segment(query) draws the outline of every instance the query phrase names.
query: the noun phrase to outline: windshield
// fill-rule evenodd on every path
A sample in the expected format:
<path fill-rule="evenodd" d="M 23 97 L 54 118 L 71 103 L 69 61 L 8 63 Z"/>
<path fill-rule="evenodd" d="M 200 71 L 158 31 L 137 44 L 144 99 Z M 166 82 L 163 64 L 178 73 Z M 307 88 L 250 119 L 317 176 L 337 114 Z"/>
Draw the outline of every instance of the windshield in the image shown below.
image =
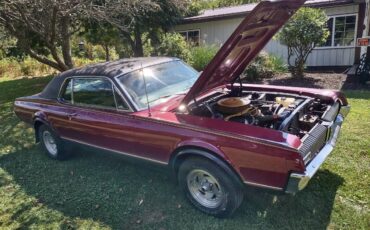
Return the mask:
<path fill-rule="evenodd" d="M 151 107 L 152 106 L 161 103 L 173 96 L 184 94 L 191 88 L 199 76 L 199 73 L 195 70 L 181 61 L 173 61 L 144 68 L 143 70 L 134 71 L 118 78 L 121 85 L 127 92 L 140 109 L 144 109 L 147 108 L 148 100 Z M 146 93 L 149 95 L 147 100 Z"/>

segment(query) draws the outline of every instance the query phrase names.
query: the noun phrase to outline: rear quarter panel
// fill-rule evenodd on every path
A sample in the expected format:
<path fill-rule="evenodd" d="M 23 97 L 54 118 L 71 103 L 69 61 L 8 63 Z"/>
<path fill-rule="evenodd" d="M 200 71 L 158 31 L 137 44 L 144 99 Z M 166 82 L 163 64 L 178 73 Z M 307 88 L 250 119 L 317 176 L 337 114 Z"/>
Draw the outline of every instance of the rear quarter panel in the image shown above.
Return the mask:
<path fill-rule="evenodd" d="M 35 112 L 40 111 L 40 104 L 37 102 L 28 100 L 27 98 L 18 98 L 14 103 L 14 112 L 18 118 L 25 122 L 26 123 L 32 125 L 34 121 Z"/>

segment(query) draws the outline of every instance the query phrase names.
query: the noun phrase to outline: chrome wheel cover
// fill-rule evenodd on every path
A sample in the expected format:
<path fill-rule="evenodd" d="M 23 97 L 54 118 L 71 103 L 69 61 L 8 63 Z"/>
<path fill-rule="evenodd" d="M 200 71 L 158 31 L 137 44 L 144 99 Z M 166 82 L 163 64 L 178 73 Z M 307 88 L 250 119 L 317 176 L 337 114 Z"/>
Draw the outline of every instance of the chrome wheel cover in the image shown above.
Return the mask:
<path fill-rule="evenodd" d="M 46 148 L 49 153 L 53 156 L 57 156 L 58 153 L 57 146 L 55 139 L 49 131 L 45 130 L 42 135 L 43 141 Z"/>
<path fill-rule="evenodd" d="M 203 170 L 195 169 L 190 172 L 187 177 L 187 185 L 190 193 L 193 198 L 199 203 L 203 206 L 209 208 L 216 208 L 220 206 L 224 198 L 225 194 L 220 184 L 216 178 L 209 173 Z"/>

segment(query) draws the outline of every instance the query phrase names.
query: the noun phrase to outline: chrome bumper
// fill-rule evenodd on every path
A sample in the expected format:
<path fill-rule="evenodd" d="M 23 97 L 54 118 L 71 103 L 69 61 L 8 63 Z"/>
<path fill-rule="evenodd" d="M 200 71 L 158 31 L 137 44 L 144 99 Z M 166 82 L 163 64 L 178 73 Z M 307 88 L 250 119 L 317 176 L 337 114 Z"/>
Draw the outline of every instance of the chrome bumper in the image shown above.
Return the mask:
<path fill-rule="evenodd" d="M 347 116 L 350 110 L 350 106 L 346 106 L 341 108 L 340 112 L 336 119 L 336 121 L 332 123 L 329 127 L 329 134 L 330 136 L 328 142 L 309 164 L 306 166 L 306 170 L 304 174 L 293 173 L 290 175 L 288 183 L 286 189 L 286 193 L 291 193 L 293 194 L 304 189 L 316 173 L 320 167 L 333 150 L 340 133 L 341 126 L 345 117 Z"/>
<path fill-rule="evenodd" d="M 351 107 L 349 105 L 347 106 L 342 106 L 340 110 L 340 113 L 338 113 L 344 117 L 342 118 L 346 118 L 350 111 Z"/>

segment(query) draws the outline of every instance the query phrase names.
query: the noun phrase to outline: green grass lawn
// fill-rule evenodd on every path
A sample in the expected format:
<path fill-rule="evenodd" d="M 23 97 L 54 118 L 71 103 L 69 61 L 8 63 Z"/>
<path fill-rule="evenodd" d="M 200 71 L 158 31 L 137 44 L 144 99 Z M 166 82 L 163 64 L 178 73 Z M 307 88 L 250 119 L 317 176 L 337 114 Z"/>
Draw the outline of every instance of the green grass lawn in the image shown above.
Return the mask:
<path fill-rule="evenodd" d="M 12 103 L 16 97 L 33 94 L 40 91 L 51 78 L 35 78 L 0 82 L 0 229 L 28 228 L 45 229 L 105 228 L 110 229 L 328 229 L 370 229 L 370 91 L 355 91 L 347 92 L 352 110 L 342 129 L 342 134 L 336 149 L 306 189 L 295 196 L 268 193 L 263 190 L 247 189 L 246 198 L 241 207 L 231 219 L 220 220 L 200 213 L 187 202 L 168 171 L 163 168 L 140 162 L 129 161 L 117 155 L 83 149 L 75 152 L 74 157 L 64 162 L 53 161 L 40 151 L 33 141 L 33 130 L 18 120 L 12 112 Z"/>

